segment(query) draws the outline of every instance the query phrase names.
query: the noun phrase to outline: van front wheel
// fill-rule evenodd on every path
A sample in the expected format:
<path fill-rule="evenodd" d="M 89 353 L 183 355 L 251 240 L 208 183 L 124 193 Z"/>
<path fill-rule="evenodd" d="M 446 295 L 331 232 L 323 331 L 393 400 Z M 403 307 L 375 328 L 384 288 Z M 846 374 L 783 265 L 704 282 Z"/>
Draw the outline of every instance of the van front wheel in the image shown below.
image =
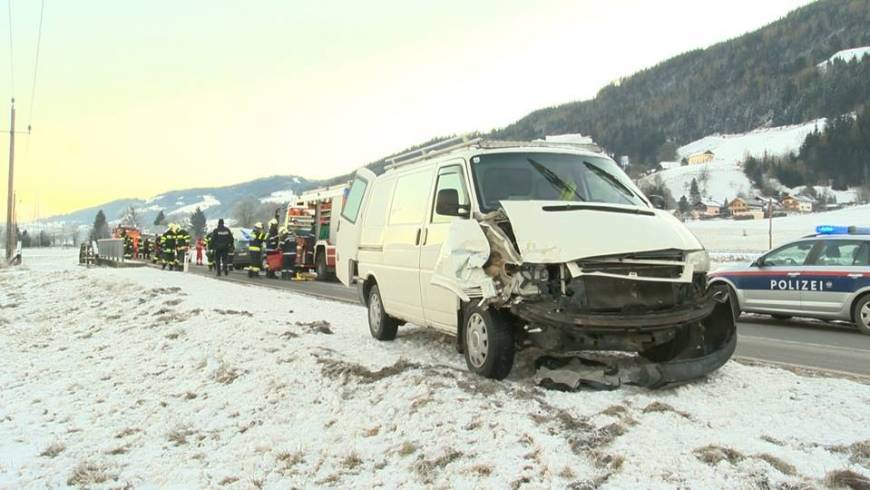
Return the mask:
<path fill-rule="evenodd" d="M 368 316 L 370 332 L 373 337 L 379 340 L 385 341 L 394 340 L 397 334 L 398 326 L 398 321 L 387 315 L 384 308 L 378 286 L 374 284 L 369 292 L 368 299 Z"/>
<path fill-rule="evenodd" d="M 515 338 L 510 325 L 501 313 L 488 308 L 485 309 L 469 305 L 464 316 L 463 334 L 464 351 L 467 367 L 473 372 L 485 377 L 499 380 L 505 378 L 511 371 L 514 359 L 515 349 Z"/>

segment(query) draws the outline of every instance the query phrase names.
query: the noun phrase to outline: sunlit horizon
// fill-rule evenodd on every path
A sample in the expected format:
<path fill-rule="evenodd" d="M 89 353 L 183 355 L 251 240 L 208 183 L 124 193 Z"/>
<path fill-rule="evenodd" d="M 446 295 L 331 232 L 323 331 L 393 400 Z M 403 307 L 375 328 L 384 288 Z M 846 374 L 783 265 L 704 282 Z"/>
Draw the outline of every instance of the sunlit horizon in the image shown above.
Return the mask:
<path fill-rule="evenodd" d="M 40 58 L 33 101 L 31 96 L 40 2 L 13 1 L 14 91 L 11 77 L 0 77 L 0 93 L 16 97 L 18 130 L 33 124 L 33 134 L 17 136 L 15 178 L 18 220 L 24 222 L 125 198 L 149 198 L 172 190 L 228 185 L 275 175 L 298 175 L 312 180 L 332 177 L 433 137 L 503 127 L 539 108 L 591 98 L 606 84 L 687 51 L 724 41 L 779 19 L 807 0 L 745 1 L 704 5 L 683 0 L 662 4 L 623 0 L 606 4 L 552 0 L 534 3 L 483 1 L 469 5 L 455 1 L 423 5 L 387 1 L 339 6 L 273 1 L 260 2 L 257 9 L 203 1 L 131 3 L 95 0 L 88 2 L 46 2 Z M 8 130 L 8 106 L 0 104 L 1 129 Z M 9 48 L 0 49 L 0 65 L 9 70 Z M 5 220 L 6 165 L 2 165 L 3 201 Z M 0 151 L 8 155 L 8 133 L 3 134 Z"/>

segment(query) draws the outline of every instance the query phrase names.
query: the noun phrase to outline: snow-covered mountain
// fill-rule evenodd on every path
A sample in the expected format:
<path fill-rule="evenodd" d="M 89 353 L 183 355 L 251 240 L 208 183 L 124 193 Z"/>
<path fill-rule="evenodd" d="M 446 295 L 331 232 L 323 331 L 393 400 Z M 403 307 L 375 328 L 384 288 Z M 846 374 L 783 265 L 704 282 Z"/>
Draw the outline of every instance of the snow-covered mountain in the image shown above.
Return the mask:
<path fill-rule="evenodd" d="M 148 199 L 123 199 L 76 211 L 68 214 L 46 218 L 39 222 L 44 226 L 56 225 L 70 226 L 91 225 L 97 212 L 102 209 L 110 222 L 119 220 L 130 206 L 134 207 L 140 216 L 141 222 L 147 225 L 151 224 L 161 209 L 169 221 L 186 219 L 198 206 L 211 221 L 220 217 L 230 217 L 235 206 L 243 200 L 251 200 L 261 203 L 271 203 L 278 205 L 291 201 L 298 194 L 320 184 L 297 176 L 273 176 L 238 184 L 222 187 L 196 188 L 167 192 Z"/>

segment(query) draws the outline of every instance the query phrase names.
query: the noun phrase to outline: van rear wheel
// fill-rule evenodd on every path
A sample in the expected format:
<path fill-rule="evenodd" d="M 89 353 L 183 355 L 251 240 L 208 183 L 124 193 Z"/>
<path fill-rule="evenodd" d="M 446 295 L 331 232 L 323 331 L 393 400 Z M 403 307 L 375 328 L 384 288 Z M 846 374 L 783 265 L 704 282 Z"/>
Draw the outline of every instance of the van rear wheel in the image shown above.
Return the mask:
<path fill-rule="evenodd" d="M 394 340 L 397 334 L 398 326 L 398 321 L 394 318 L 390 317 L 385 311 L 378 286 L 374 285 L 370 289 L 368 297 L 368 317 L 371 336 L 382 341 L 387 341 Z"/>
<path fill-rule="evenodd" d="M 499 380 L 506 378 L 512 368 L 515 352 L 515 339 L 511 326 L 502 313 L 488 308 L 482 308 L 475 306 L 469 306 L 464 316 L 463 334 L 464 353 L 467 366 L 470 371 L 485 377 Z"/>

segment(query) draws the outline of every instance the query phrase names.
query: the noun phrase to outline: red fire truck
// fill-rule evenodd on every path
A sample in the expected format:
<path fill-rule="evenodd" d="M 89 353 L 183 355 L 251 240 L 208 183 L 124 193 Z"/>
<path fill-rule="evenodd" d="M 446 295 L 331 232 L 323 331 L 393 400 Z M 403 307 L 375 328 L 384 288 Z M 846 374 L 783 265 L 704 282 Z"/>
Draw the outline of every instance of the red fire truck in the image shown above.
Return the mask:
<path fill-rule="evenodd" d="M 315 270 L 317 280 L 329 280 L 335 276 L 335 241 L 339 217 L 347 185 L 342 184 L 308 191 L 299 196 L 296 201 L 288 205 L 285 216 L 285 225 L 297 238 L 297 251 L 296 260 L 297 270 Z"/>

